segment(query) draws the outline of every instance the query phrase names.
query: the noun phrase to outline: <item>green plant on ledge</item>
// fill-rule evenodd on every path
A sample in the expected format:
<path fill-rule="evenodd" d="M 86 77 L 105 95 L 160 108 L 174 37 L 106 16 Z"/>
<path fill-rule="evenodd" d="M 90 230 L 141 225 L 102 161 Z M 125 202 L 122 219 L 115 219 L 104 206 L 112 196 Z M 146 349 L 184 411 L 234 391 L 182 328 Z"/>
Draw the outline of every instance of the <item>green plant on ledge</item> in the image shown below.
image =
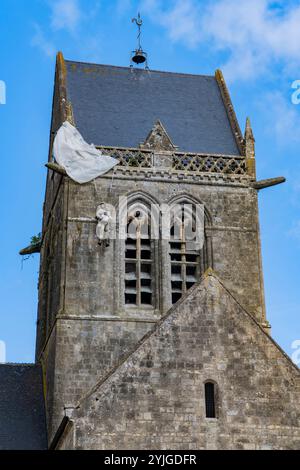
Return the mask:
<path fill-rule="evenodd" d="M 35 253 L 39 253 L 41 248 L 42 238 L 42 237 L 41 233 L 38 233 L 38 235 L 32 236 L 30 241 L 30 245 L 25 248 L 21 250 L 20 250 L 19 254 L 23 256 L 26 255 L 31 255 Z"/>

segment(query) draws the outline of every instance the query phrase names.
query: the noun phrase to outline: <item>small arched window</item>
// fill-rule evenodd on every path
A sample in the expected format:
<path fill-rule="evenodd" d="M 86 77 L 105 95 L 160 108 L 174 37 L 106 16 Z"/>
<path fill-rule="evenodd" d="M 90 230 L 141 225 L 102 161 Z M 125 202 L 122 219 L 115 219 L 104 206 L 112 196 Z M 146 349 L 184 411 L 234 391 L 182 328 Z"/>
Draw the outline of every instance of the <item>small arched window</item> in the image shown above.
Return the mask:
<path fill-rule="evenodd" d="M 216 387 L 214 382 L 209 381 L 204 384 L 205 388 L 205 402 L 206 418 L 216 418 Z"/>
<path fill-rule="evenodd" d="M 134 204 L 128 212 L 127 229 L 125 244 L 125 304 L 134 306 L 153 305 L 153 284 L 152 280 L 153 264 L 153 253 L 151 235 L 151 227 L 149 211 L 147 207 L 142 204 Z"/>

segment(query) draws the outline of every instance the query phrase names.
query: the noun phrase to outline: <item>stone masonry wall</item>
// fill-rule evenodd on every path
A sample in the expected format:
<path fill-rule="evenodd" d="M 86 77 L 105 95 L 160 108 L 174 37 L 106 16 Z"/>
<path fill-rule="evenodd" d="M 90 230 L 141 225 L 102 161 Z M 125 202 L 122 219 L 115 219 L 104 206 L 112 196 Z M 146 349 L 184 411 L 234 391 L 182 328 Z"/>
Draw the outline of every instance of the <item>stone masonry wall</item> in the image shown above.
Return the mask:
<path fill-rule="evenodd" d="M 152 334 L 148 335 L 128 359 L 81 401 L 80 407 L 73 412 L 72 420 L 74 425 L 77 449 L 300 449 L 300 377 L 299 370 L 223 286 L 214 275 L 207 275 L 201 284 L 193 287 L 185 298 L 181 299 Z M 204 382 L 212 379 L 217 385 L 217 418 L 205 418 Z"/>
<path fill-rule="evenodd" d="M 78 402 L 95 384 L 97 380 L 118 364 L 135 346 L 142 337 L 153 327 L 154 323 L 145 322 L 107 321 L 83 319 L 78 320 L 70 319 L 58 319 L 43 357 L 47 376 L 48 431 L 50 443 L 64 415 L 64 406 L 75 406 Z"/>
<path fill-rule="evenodd" d="M 103 250 L 98 246 L 95 234 L 95 223 L 78 221 L 82 218 L 94 218 L 97 205 L 103 200 L 117 207 L 119 197 L 140 191 L 153 197 L 159 204 L 168 202 L 176 196 L 188 194 L 204 204 L 211 218 L 211 227 L 208 231 L 212 238 L 213 254 L 213 267 L 245 307 L 260 321 L 264 321 L 264 303 L 262 293 L 262 275 L 260 265 L 257 202 L 257 192 L 251 188 L 223 185 L 186 184 L 180 181 L 157 182 L 144 180 L 132 181 L 104 178 L 99 178 L 90 184 L 79 185 L 69 181 L 70 189 L 69 204 L 68 247 L 66 297 L 66 308 L 72 315 L 105 313 L 109 315 L 117 314 L 117 307 L 120 303 L 118 297 L 124 293 L 118 291 L 119 277 L 123 262 L 118 242 L 113 242 L 110 247 Z M 162 243 L 161 265 L 156 267 L 159 272 L 169 263 L 168 243 Z M 170 279 L 165 277 L 162 281 L 162 295 L 164 299 L 170 295 Z M 170 303 L 166 302 L 164 312 L 170 307 Z M 125 309 L 121 301 L 120 314 Z M 79 294 L 78 285 L 82 286 Z M 139 317 L 144 313 L 139 311 Z"/>
<path fill-rule="evenodd" d="M 159 293 L 155 309 L 128 308 L 124 306 L 124 288 L 119 278 L 124 265 L 122 248 L 118 240 L 112 242 L 108 248 L 99 247 L 95 233 L 96 226 L 95 213 L 97 205 L 103 201 L 117 205 L 119 196 L 140 192 L 151 197 L 159 203 L 167 203 L 177 195 L 188 195 L 205 204 L 211 223 L 207 230 L 212 239 L 213 255 L 213 267 L 244 306 L 260 320 L 264 320 L 264 309 L 261 293 L 261 275 L 258 245 L 259 239 L 257 220 L 257 192 L 245 185 L 217 184 L 188 184 L 179 180 L 162 182 L 142 179 L 112 179 L 109 175 L 82 186 L 65 178 L 61 196 L 54 199 L 62 215 L 61 224 L 60 255 L 56 257 L 60 271 L 55 278 L 60 286 L 59 294 L 53 287 L 52 294 L 58 306 L 52 316 L 56 322 L 42 356 L 47 382 L 47 400 L 49 439 L 51 440 L 64 414 L 64 405 L 74 405 L 110 368 L 115 366 L 125 353 L 129 352 L 141 338 L 170 307 L 170 289 L 169 250 L 168 243 L 162 242 L 156 255 L 155 272 Z"/>

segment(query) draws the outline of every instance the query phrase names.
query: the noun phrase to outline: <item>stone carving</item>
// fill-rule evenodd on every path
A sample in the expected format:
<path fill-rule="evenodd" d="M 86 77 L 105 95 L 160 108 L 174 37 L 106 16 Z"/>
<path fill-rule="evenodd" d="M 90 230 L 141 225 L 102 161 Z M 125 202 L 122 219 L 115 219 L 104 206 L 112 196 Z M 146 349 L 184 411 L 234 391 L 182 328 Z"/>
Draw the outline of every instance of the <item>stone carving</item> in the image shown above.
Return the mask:
<path fill-rule="evenodd" d="M 98 239 L 98 243 L 101 247 L 103 243 L 106 247 L 110 245 L 110 227 L 112 218 L 110 212 L 107 208 L 105 203 L 102 203 L 97 207 L 96 212 L 96 218 L 98 222 L 96 228 L 96 234 Z"/>
<path fill-rule="evenodd" d="M 161 122 L 158 119 L 144 142 L 140 144 L 140 148 L 149 149 L 173 151 L 177 148 L 172 142 Z"/>

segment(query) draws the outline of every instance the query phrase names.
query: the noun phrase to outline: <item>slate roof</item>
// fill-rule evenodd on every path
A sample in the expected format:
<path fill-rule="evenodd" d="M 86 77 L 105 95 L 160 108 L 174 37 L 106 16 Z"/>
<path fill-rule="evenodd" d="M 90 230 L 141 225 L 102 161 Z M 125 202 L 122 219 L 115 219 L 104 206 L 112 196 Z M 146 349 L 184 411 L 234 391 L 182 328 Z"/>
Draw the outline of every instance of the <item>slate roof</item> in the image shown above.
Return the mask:
<path fill-rule="evenodd" d="M 75 121 L 77 127 L 87 142 L 97 145 L 124 147 L 137 147 L 145 140 L 157 119 L 161 121 L 173 143 L 178 146 L 180 151 L 219 154 L 240 155 L 230 124 L 215 76 L 192 75 L 103 65 L 98 65 L 66 61 L 67 79 L 67 98 L 72 103 Z"/>
<path fill-rule="evenodd" d="M 0 450 L 42 450 L 47 448 L 46 421 L 43 395 L 42 376 L 41 366 L 32 364 L 28 365 L 18 364 L 19 365 L 4 364 L 0 366 Z"/>

